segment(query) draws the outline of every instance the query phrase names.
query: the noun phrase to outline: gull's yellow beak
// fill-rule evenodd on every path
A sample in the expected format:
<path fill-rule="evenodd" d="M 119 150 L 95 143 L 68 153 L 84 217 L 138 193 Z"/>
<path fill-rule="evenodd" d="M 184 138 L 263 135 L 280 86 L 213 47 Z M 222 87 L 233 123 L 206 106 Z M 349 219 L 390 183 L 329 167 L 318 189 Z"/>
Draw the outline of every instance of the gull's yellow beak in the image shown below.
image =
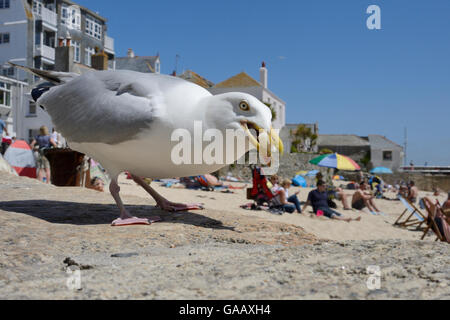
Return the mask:
<path fill-rule="evenodd" d="M 250 132 L 249 128 L 249 124 L 246 122 L 242 122 L 241 125 L 248 136 L 250 141 L 253 146 L 257 148 L 258 152 L 259 152 L 268 157 L 272 157 L 272 152 L 278 152 L 283 155 L 284 151 L 284 147 L 283 143 L 278 134 L 272 127 L 270 133 L 253 123 L 250 124 L 252 128 L 259 132 L 258 136 L 256 137 Z"/>

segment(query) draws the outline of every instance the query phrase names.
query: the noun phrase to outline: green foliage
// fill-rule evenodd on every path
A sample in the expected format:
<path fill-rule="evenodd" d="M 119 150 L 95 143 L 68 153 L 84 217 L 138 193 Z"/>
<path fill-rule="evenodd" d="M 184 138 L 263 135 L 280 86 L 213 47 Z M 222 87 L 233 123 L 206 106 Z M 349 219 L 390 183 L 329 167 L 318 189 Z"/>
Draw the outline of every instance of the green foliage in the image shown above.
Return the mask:
<path fill-rule="evenodd" d="M 313 133 L 311 129 L 311 128 L 306 127 L 306 125 L 302 124 L 303 125 L 299 125 L 295 131 L 291 131 L 291 137 L 293 137 L 293 145 L 297 151 L 297 153 L 299 149 L 303 151 L 306 141 L 309 141 L 309 147 L 307 151 L 311 151 L 314 146 L 317 145 L 318 135 Z"/>
<path fill-rule="evenodd" d="M 332 150 L 324 148 L 325 149 L 320 150 L 320 152 L 319 152 L 321 155 L 326 154 L 333 154 L 334 152 Z"/>
<path fill-rule="evenodd" d="M 272 121 L 275 121 L 277 118 L 277 114 L 275 110 L 273 109 L 275 108 L 272 108 L 271 104 L 267 103 L 263 103 L 271 110 L 272 116 Z"/>

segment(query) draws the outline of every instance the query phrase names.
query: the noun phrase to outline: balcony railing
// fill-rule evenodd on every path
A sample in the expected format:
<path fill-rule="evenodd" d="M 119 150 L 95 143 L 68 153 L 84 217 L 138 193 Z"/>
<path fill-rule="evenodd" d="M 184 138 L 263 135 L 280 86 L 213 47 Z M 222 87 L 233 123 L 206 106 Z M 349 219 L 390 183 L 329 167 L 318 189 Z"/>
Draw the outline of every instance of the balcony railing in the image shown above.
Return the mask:
<path fill-rule="evenodd" d="M 105 45 L 104 43 L 105 50 L 107 50 L 113 53 L 114 53 L 114 39 L 110 37 L 106 36 L 105 37 Z"/>
<path fill-rule="evenodd" d="M 33 10 L 33 14 L 34 12 L 37 18 L 42 20 L 43 22 L 56 27 L 57 25 L 57 14 L 54 12 L 44 7 L 34 7 Z"/>
<path fill-rule="evenodd" d="M 39 55 L 49 60 L 55 61 L 55 48 L 50 47 L 45 45 L 37 45 L 36 48 L 36 52 L 39 57 Z"/>

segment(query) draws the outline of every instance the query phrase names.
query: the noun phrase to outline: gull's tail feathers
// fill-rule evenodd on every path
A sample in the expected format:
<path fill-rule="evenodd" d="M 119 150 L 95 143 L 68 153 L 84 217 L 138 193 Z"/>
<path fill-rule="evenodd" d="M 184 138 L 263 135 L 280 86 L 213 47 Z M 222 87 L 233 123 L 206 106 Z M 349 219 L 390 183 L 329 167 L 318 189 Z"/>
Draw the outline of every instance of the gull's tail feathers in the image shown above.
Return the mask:
<path fill-rule="evenodd" d="M 11 66 L 24 70 L 37 76 L 56 85 L 66 83 L 81 75 L 76 73 L 72 73 L 52 71 L 46 70 L 41 70 L 29 67 L 27 67 L 15 64 L 11 62 L 8 62 Z"/>

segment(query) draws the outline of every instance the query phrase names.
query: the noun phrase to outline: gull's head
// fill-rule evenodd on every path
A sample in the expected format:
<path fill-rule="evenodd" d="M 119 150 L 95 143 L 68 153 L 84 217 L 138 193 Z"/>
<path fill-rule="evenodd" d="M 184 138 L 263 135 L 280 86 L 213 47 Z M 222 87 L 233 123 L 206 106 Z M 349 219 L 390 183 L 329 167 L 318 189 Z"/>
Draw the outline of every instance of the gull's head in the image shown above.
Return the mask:
<path fill-rule="evenodd" d="M 273 151 L 277 151 L 283 153 L 284 149 L 283 144 L 277 133 L 272 127 L 272 113 L 269 107 L 253 96 L 245 93 L 233 92 L 213 96 L 208 104 L 206 119 L 209 123 L 212 123 L 214 127 L 219 128 L 239 130 L 243 130 L 252 145 L 258 149 L 267 149 L 269 157 Z"/>

